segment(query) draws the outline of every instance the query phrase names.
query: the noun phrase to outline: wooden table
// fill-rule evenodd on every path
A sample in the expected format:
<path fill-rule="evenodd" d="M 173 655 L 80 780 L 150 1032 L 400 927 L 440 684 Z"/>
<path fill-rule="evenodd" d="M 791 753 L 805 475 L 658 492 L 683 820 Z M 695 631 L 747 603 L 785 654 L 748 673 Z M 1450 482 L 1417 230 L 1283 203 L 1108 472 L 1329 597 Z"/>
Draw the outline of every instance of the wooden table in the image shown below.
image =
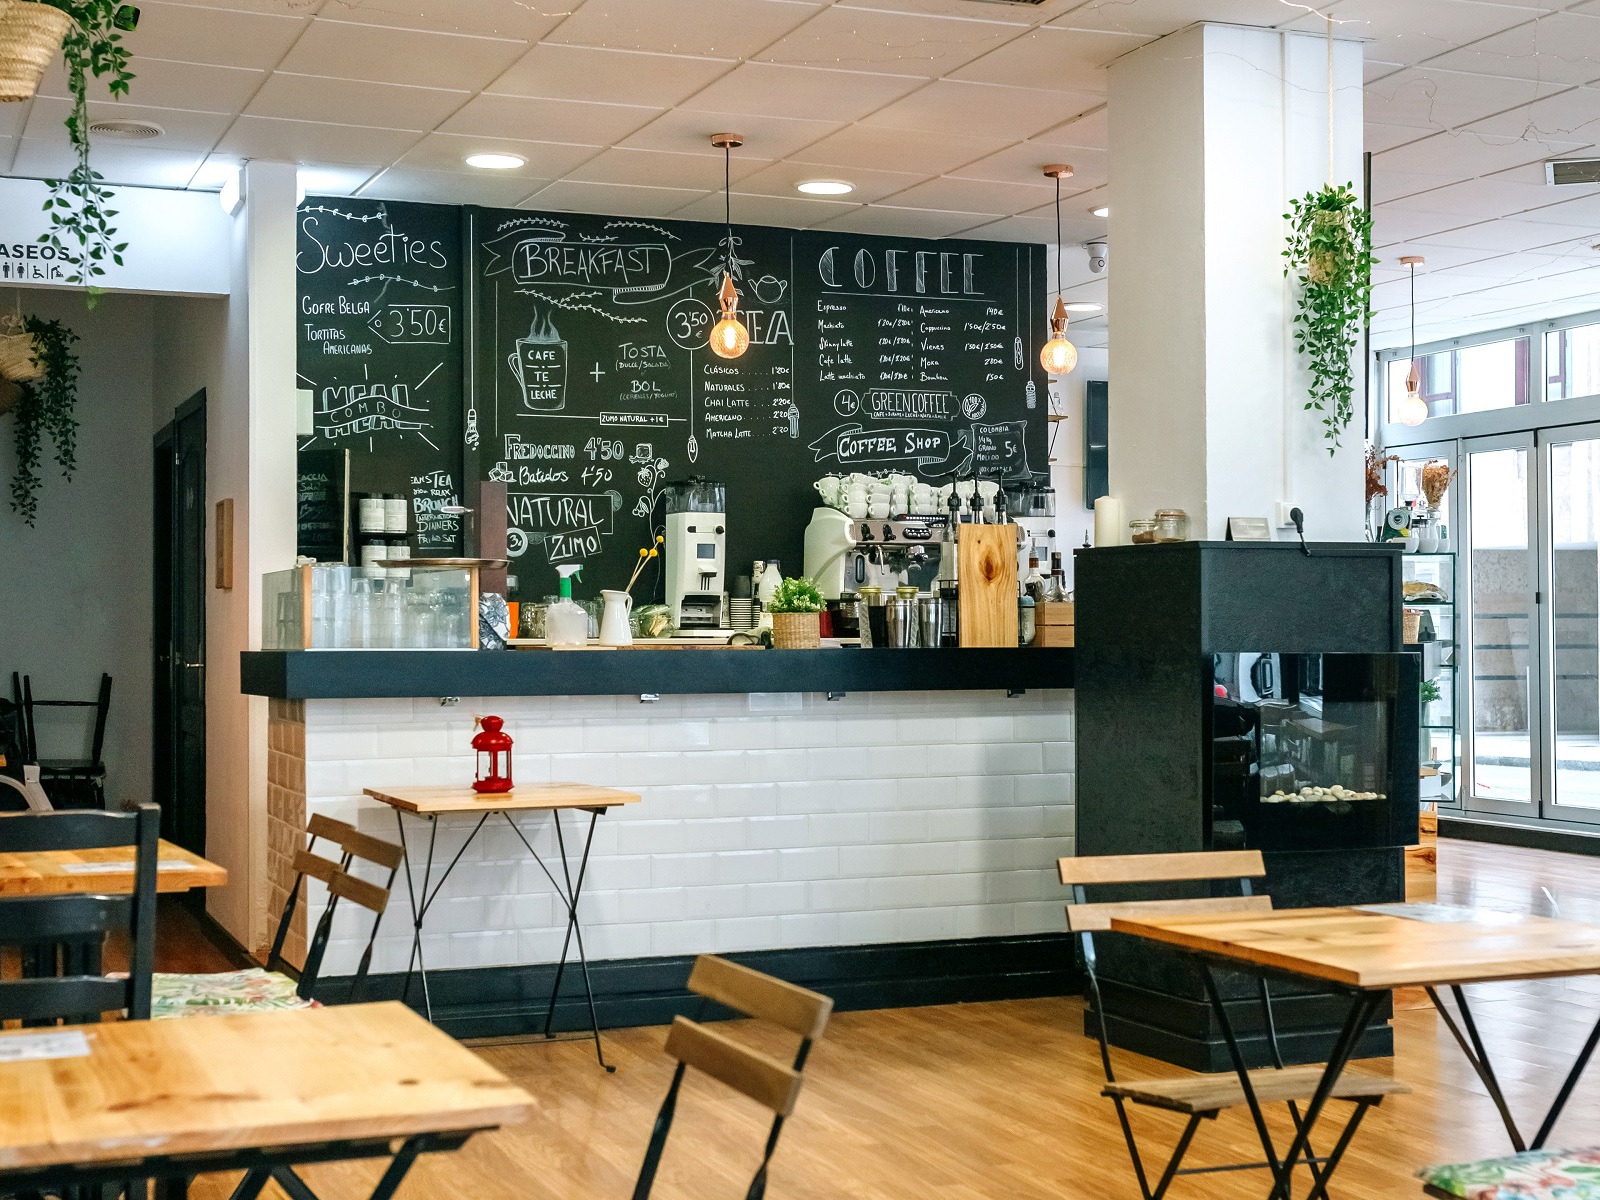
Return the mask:
<path fill-rule="evenodd" d="M 476 1056 L 397 1002 L 161 1021 L 140 1021 L 0 1033 L 0 1193 L 147 1178 L 176 1180 L 179 1195 L 195 1174 L 246 1169 L 235 1200 L 256 1200 L 269 1178 L 277 1178 L 292 1197 L 311 1194 L 293 1170 L 295 1164 L 374 1157 L 391 1159 L 372 1200 L 388 1200 L 419 1153 L 458 1148 L 474 1134 L 524 1119 L 534 1104 L 530 1096 Z M 29 1057 L 51 1044 L 62 1057 Z"/>
<path fill-rule="evenodd" d="M 1464 984 L 1600 973 L 1600 927 L 1530 915 L 1432 904 L 1394 904 L 1353 907 L 1165 917 L 1142 920 L 1113 917 L 1110 928 L 1191 951 L 1202 958 L 1207 990 L 1270 1162 L 1277 1164 L 1213 971 L 1213 964 L 1312 979 L 1331 985 L 1351 998 L 1350 1013 L 1333 1047 L 1322 1079 L 1283 1163 L 1296 1161 L 1335 1082 L 1391 989 L 1422 985 L 1494 1101 L 1516 1150 L 1542 1147 L 1600 1039 L 1600 1021 L 1594 1026 L 1533 1140 L 1527 1143 L 1510 1113 L 1468 1005 Z M 1274 1195 L 1289 1196 L 1289 1172 L 1274 1165 Z M 1449 987 L 1459 1010 L 1459 1022 L 1441 1000 L 1440 987 Z M 1319 1183 L 1307 1200 L 1316 1200 L 1323 1188 Z"/>
<path fill-rule="evenodd" d="M 641 801 L 636 793 L 576 783 L 523 785 L 503 794 L 479 794 L 468 788 L 368 788 L 365 794 L 393 808 L 406 858 L 406 876 L 414 926 L 413 943 L 402 994 L 408 995 L 413 968 L 421 979 L 425 1009 L 431 1022 L 433 1014 L 422 945 L 424 919 L 457 863 L 491 816 L 499 814 L 514 832 L 551 883 L 567 912 L 566 932 L 545 1019 L 543 1037 L 551 1038 L 553 1019 L 570 947 L 576 942 L 588 1006 L 591 1031 L 600 1065 L 609 1073 L 615 1069 L 605 1062 L 590 978 L 577 910 L 598 817 L 613 808 Z M 436 883 L 432 881 L 439 817 L 461 814 L 479 816 L 464 844 L 444 868 Z M 561 879 L 547 866 L 515 819 L 515 813 L 550 813 L 561 858 Z M 430 822 L 426 863 L 420 885 L 415 881 L 403 813 Z M 560 816 L 563 811 L 587 812 L 591 816 L 577 868 L 572 868 Z"/>
<path fill-rule="evenodd" d="M 132 893 L 134 882 L 133 872 L 134 846 L 88 850 L 29 853 L 0 853 L 0 897 L 76 893 L 121 894 Z M 171 893 L 226 885 L 229 875 L 224 868 L 163 839 L 159 844 L 157 883 L 158 892 Z"/>

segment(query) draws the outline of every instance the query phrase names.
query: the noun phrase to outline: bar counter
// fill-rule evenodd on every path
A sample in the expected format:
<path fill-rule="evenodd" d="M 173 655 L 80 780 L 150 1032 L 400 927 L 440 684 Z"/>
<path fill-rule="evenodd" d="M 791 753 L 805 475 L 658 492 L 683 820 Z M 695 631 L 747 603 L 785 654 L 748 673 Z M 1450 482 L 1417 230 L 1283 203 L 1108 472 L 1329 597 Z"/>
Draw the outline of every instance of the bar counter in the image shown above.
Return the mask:
<path fill-rule="evenodd" d="M 279 699 L 315 699 L 442 696 L 677 695 L 779 692 L 861 692 L 1062 689 L 1073 687 L 1074 649 L 859 650 L 855 649 L 777 650 L 695 648 L 502 652 L 369 650 L 255 651 L 241 655 L 242 691 Z"/>

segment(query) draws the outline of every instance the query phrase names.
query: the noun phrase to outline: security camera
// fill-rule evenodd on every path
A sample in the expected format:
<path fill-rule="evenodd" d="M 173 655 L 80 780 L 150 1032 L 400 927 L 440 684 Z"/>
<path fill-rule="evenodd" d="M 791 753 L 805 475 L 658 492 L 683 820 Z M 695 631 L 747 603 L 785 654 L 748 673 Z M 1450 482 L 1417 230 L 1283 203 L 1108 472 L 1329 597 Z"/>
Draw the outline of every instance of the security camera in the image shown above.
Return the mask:
<path fill-rule="evenodd" d="M 1108 260 L 1108 244 L 1104 241 L 1094 241 L 1084 245 L 1088 255 L 1088 265 L 1092 274 L 1100 274 L 1106 272 Z"/>

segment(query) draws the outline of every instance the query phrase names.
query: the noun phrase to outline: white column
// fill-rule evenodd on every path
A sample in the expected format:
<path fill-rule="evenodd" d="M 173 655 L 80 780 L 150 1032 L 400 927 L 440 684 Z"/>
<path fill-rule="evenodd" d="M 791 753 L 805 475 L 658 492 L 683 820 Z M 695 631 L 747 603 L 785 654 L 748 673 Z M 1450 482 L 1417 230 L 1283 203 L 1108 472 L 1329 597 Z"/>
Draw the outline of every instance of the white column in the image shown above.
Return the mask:
<path fill-rule="evenodd" d="M 235 566 L 233 591 L 207 590 L 207 851 L 231 873 L 229 886 L 212 894 L 207 908 L 246 948 L 257 949 L 267 941 L 266 872 L 267 700 L 240 693 L 239 652 L 261 647 L 261 576 L 293 565 L 296 552 L 296 480 L 295 213 L 297 202 L 297 166 L 285 163 L 251 162 L 242 169 L 243 206 L 233 221 L 232 276 L 220 386 L 208 390 L 207 519 L 214 521 L 216 501 L 231 497 L 235 510 Z"/>
<path fill-rule="evenodd" d="M 1109 91 L 1111 310 L 1110 485 L 1130 518 L 1177 506 L 1191 514 L 1191 537 L 1222 538 L 1228 516 L 1273 516 L 1276 501 L 1289 501 L 1305 510 L 1307 537 L 1325 540 L 1362 539 L 1362 395 L 1357 362 L 1356 416 L 1331 459 L 1318 413 L 1304 411 L 1310 378 L 1295 353 L 1292 332 L 1296 285 L 1282 273 L 1289 201 L 1329 181 L 1328 50 L 1325 38 L 1233 26 L 1197 25 L 1134 51 L 1111 66 Z M 1333 71 L 1335 106 L 1334 182 L 1361 184 L 1362 52 L 1358 43 L 1335 41 Z"/>

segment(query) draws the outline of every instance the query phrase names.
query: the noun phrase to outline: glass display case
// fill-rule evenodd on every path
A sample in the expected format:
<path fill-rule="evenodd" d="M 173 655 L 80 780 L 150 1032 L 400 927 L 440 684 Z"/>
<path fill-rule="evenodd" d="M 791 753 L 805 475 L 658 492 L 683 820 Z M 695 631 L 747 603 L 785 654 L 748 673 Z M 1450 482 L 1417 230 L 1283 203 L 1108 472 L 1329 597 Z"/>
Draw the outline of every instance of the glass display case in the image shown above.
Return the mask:
<path fill-rule="evenodd" d="M 307 564 L 263 576 L 262 648 L 269 650 L 332 649 L 477 649 L 478 568 L 474 565 L 349 566 L 342 564 Z"/>
<path fill-rule="evenodd" d="M 1459 735 L 1456 716 L 1460 654 L 1456 600 L 1456 558 L 1452 552 L 1433 553 L 1407 553 L 1402 559 L 1404 574 L 1404 607 L 1415 617 L 1416 639 L 1413 644 L 1419 656 L 1421 690 L 1419 754 L 1422 802 L 1455 806 L 1459 799 Z"/>
<path fill-rule="evenodd" d="M 1266 652 L 1213 655 L 1212 689 L 1208 699 L 1212 784 L 1206 848 L 1275 851 L 1352 849 L 1404 845 L 1415 840 L 1418 815 L 1418 782 L 1413 768 L 1419 740 L 1413 719 L 1418 685 L 1418 658 L 1412 654 L 1284 654 Z"/>

